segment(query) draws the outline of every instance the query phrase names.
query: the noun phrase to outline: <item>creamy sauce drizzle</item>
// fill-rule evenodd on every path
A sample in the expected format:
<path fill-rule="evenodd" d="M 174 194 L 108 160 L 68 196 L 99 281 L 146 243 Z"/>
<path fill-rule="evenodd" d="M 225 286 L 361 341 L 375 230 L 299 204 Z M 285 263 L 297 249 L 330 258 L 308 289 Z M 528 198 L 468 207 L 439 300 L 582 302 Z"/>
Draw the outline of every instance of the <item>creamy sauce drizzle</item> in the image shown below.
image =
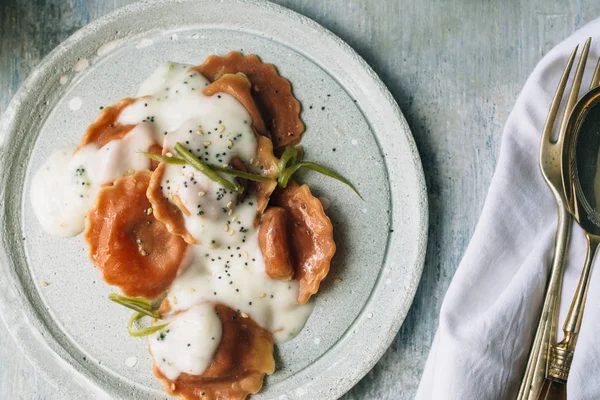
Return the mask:
<path fill-rule="evenodd" d="M 208 367 L 221 340 L 222 328 L 221 322 L 212 305 L 206 303 L 194 305 L 170 320 L 168 327 L 150 336 L 149 341 L 149 346 L 156 364 L 167 378 L 174 380 L 183 372 L 194 375 L 201 374 Z"/>
<path fill-rule="evenodd" d="M 77 235 L 83 231 L 86 213 L 93 204 L 97 194 L 102 186 L 110 183 L 123 176 L 131 174 L 138 170 L 150 168 L 150 160 L 137 152 L 145 151 L 154 143 L 150 124 L 139 124 L 121 140 L 111 141 L 101 148 L 92 143 L 85 146 L 74 154 L 75 148 L 71 147 L 55 151 L 34 175 L 31 188 L 31 200 L 34 211 L 43 229 L 52 235 L 66 237 Z"/>
<path fill-rule="evenodd" d="M 221 323 L 213 307 L 220 302 L 252 320 L 272 332 L 277 343 L 289 340 L 300 332 L 313 308 L 311 303 L 303 305 L 297 303 L 298 285 L 296 281 L 273 280 L 268 277 L 259 247 L 254 223 L 257 212 L 255 195 L 249 194 L 239 201 L 237 194 L 225 189 L 188 165 L 167 165 L 161 184 L 163 194 L 170 202 L 176 197 L 185 210 L 184 219 L 186 228 L 198 243 L 190 247 L 177 278 L 167 293 L 171 309 L 165 317 L 170 325 L 149 337 L 150 348 L 157 366 L 170 379 L 176 379 L 181 373 L 201 374 L 209 365 L 221 339 Z M 230 95 L 223 93 L 212 96 L 204 96 L 201 91 L 211 83 L 199 73 L 189 71 L 189 66 L 170 63 L 160 67 L 142 84 L 138 94 L 139 99 L 122 111 L 118 123 L 137 125 L 124 139 L 111 141 L 101 149 L 91 144 L 72 154 L 73 148 L 55 152 L 34 177 L 32 188 L 32 204 L 41 224 L 49 233 L 60 236 L 72 236 L 82 231 L 85 216 L 101 186 L 135 170 L 150 168 L 150 160 L 136 152 L 145 150 L 153 143 L 161 143 L 166 151 L 175 155 L 173 148 L 178 141 L 204 162 L 219 165 L 229 165 L 234 157 L 241 159 L 251 172 L 260 174 L 261 168 L 256 161 L 257 141 L 251 126 L 251 119 L 245 108 Z"/>

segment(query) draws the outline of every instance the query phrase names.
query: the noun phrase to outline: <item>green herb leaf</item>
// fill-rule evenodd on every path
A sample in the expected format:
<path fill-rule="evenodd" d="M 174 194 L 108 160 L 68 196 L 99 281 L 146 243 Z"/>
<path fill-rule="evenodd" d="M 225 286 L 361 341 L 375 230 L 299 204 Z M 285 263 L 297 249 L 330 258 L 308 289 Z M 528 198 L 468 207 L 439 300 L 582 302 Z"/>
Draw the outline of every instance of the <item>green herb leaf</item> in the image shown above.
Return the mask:
<path fill-rule="evenodd" d="M 205 175 L 210 179 L 218 183 L 227 189 L 238 192 L 239 193 L 243 193 L 244 189 L 242 186 L 235 184 L 220 176 L 214 171 L 208 165 L 201 161 L 196 157 L 184 146 L 181 143 L 177 142 L 175 146 L 175 150 L 181 158 L 197 170 L 201 172 Z"/>
<path fill-rule="evenodd" d="M 228 174 L 234 176 L 246 179 L 253 181 L 262 182 L 267 182 L 272 180 L 267 177 L 260 175 L 246 172 L 242 171 L 232 168 L 228 168 L 209 164 L 210 168 L 216 171 Z"/>
<path fill-rule="evenodd" d="M 110 293 L 108 297 L 111 301 L 133 310 L 144 315 L 154 318 L 160 318 L 160 314 L 154 310 L 149 300 L 142 297 L 129 297 L 120 295 L 116 293 Z"/>
<path fill-rule="evenodd" d="M 295 164 L 291 166 L 284 169 L 285 170 L 280 170 L 280 173 L 278 177 L 278 183 L 280 187 L 285 188 L 287 187 L 288 182 L 291 177 L 296 171 L 302 167 L 302 165 L 300 164 Z"/>
<path fill-rule="evenodd" d="M 293 165 L 297 162 L 298 151 L 295 147 L 291 146 L 287 146 L 283 154 L 282 155 L 278 164 L 278 168 L 281 174 L 285 169 L 286 169 L 289 164 Z"/>
<path fill-rule="evenodd" d="M 160 162 L 164 162 L 170 164 L 175 164 L 180 165 L 187 164 L 187 162 L 181 158 L 159 155 L 149 152 L 140 152 L 144 155 L 156 161 Z"/>
<path fill-rule="evenodd" d="M 342 176 L 323 166 L 313 162 L 305 161 L 293 165 L 287 168 L 282 172 L 278 178 L 278 182 L 280 186 L 284 188 L 287 186 L 288 182 L 291 177 L 296 171 L 302 167 L 307 168 L 333 178 L 347 185 L 364 201 L 364 199 L 355 187 L 355 186 Z"/>
<path fill-rule="evenodd" d="M 138 320 L 144 317 L 145 315 L 139 312 L 135 312 L 129 320 L 128 327 L 128 332 L 130 336 L 139 337 L 147 336 L 160 330 L 166 327 L 169 323 L 149 327 L 140 329 L 134 329 L 133 324 Z"/>

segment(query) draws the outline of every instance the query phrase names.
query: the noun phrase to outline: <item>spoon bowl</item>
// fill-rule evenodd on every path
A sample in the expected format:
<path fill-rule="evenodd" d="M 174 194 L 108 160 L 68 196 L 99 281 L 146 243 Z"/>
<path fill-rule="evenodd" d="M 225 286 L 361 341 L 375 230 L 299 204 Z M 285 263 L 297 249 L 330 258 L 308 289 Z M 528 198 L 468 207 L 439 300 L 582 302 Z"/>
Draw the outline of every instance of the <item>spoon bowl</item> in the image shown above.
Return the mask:
<path fill-rule="evenodd" d="M 562 173 L 568 207 L 573 217 L 583 230 L 587 240 L 587 253 L 579 282 L 563 327 L 564 339 L 551 348 L 548 378 L 557 382 L 565 383 L 567 380 L 583 316 L 593 263 L 600 243 L 600 87 L 596 87 L 584 95 L 578 102 L 572 111 L 566 128 L 562 156 Z"/>
<path fill-rule="evenodd" d="M 567 132 L 572 132 L 571 136 L 567 134 L 565 144 L 569 149 L 562 154 L 568 160 L 563 165 L 563 174 L 570 177 L 571 187 L 566 190 L 566 196 L 575 219 L 584 231 L 589 235 L 600 237 L 600 87 L 597 87 L 582 97 L 573 110 L 567 126 Z"/>

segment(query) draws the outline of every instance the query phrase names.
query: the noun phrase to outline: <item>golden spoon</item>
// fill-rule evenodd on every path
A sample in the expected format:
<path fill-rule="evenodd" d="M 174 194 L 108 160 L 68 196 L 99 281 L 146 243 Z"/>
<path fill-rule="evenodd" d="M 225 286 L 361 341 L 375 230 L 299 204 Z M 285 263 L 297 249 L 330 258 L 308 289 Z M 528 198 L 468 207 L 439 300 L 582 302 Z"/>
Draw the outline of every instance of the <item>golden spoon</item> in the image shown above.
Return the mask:
<path fill-rule="evenodd" d="M 597 87 L 600 80 L 600 59 L 590 85 L 592 89 L 577 103 L 570 116 L 563 144 L 562 170 L 566 197 L 573 217 L 584 231 L 587 242 L 586 258 L 578 285 L 563 327 L 564 339 L 551 347 L 548 372 L 538 399 L 566 399 L 566 385 L 584 312 L 593 263 L 600 244 L 600 87 Z"/>

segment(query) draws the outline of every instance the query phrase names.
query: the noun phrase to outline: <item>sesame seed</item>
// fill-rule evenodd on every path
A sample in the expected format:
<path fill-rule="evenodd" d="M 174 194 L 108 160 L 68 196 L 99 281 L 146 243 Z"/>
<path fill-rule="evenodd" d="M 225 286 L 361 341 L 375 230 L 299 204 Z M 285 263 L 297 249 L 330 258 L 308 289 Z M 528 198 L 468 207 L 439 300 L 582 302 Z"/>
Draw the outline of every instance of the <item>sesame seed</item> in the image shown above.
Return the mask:
<path fill-rule="evenodd" d="M 44 281 L 43 281 L 39 284 L 43 287 L 47 287 L 49 284 L 48 282 Z"/>
<path fill-rule="evenodd" d="M 229 225 L 225 225 L 223 229 L 225 231 L 223 232 L 228 232 L 229 230 Z"/>
<path fill-rule="evenodd" d="M 231 209 L 226 213 L 230 216 L 231 216 L 233 212 L 233 210 Z"/>
<path fill-rule="evenodd" d="M 204 191 L 200 191 L 199 193 L 198 191 L 198 196 L 202 197 L 203 196 L 206 194 Z"/>
<path fill-rule="evenodd" d="M 240 314 L 243 318 L 247 318 L 249 317 L 247 313 L 243 312 Z"/>
<path fill-rule="evenodd" d="M 229 201 L 226 206 L 228 208 L 229 208 L 233 205 L 232 201 Z"/>
<path fill-rule="evenodd" d="M 210 141 L 206 141 L 202 144 L 206 145 L 204 146 L 208 146 L 212 143 Z"/>
<path fill-rule="evenodd" d="M 146 212 L 147 215 L 151 215 L 153 211 L 153 210 L 151 207 L 147 209 Z"/>
<path fill-rule="evenodd" d="M 173 302 L 176 306 L 178 303 L 178 301 L 176 296 L 173 296 Z"/>
<path fill-rule="evenodd" d="M 262 292 L 264 293 L 261 293 L 259 297 L 261 298 L 265 298 L 266 297 L 266 293 Z"/>
<path fill-rule="evenodd" d="M 342 283 L 342 279 L 338 278 L 337 278 L 332 281 L 336 284 L 340 283 L 341 281 Z"/>
<path fill-rule="evenodd" d="M 171 157 L 173 157 L 173 154 L 171 152 L 167 152 L 166 155 L 166 156 Z"/>
<path fill-rule="evenodd" d="M 226 163 L 224 165 L 223 163 L 223 168 L 227 168 L 230 166 L 228 165 L 230 164 Z"/>
<path fill-rule="evenodd" d="M 236 222 L 238 218 L 237 216 L 233 216 L 231 220 L 231 222 Z"/>
<path fill-rule="evenodd" d="M 198 129 L 195 133 L 200 136 L 204 136 L 204 134 L 202 130 Z"/>
<path fill-rule="evenodd" d="M 223 133 L 225 130 L 225 126 L 221 125 L 219 128 L 219 133 Z"/>
<path fill-rule="evenodd" d="M 147 251 L 141 248 L 140 249 L 140 254 L 145 257 L 146 256 L 150 255 L 149 254 Z"/>
<path fill-rule="evenodd" d="M 229 138 L 228 142 L 231 147 L 235 146 L 234 145 L 233 141 L 230 139 Z"/>
<path fill-rule="evenodd" d="M 236 232 L 236 231 L 232 229 L 230 230 L 229 231 L 229 236 L 233 236 Z"/>
<path fill-rule="evenodd" d="M 193 293 L 197 290 L 194 288 L 189 288 L 189 291 Z"/>

